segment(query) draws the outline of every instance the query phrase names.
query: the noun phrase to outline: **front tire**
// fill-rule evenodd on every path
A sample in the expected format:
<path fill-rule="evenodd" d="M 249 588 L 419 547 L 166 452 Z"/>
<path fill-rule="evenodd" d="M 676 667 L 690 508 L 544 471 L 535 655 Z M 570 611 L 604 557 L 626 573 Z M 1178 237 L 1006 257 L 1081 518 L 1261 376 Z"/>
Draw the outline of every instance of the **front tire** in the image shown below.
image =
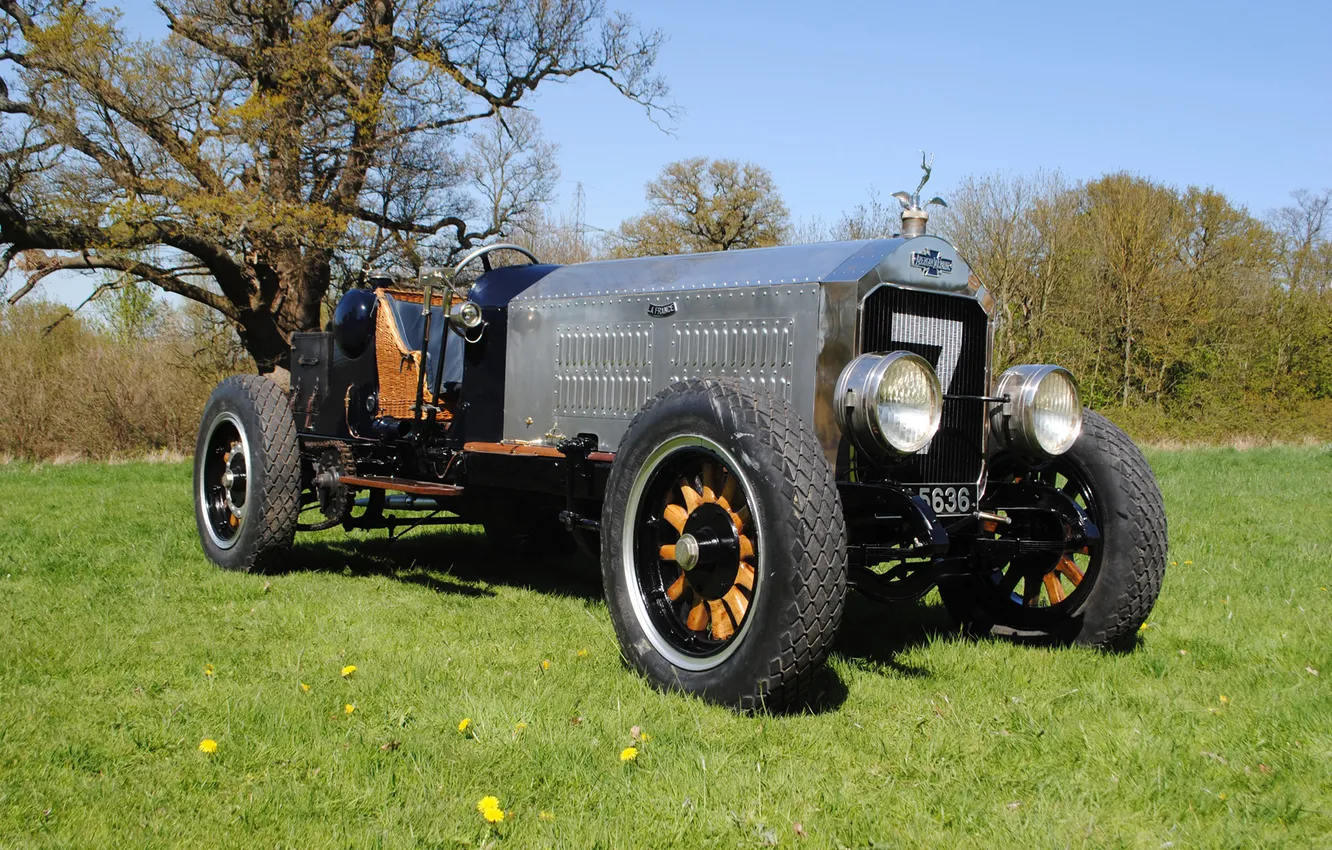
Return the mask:
<path fill-rule="evenodd" d="M 845 528 L 833 473 L 816 438 L 783 401 L 737 381 L 708 379 L 676 383 L 650 400 L 628 427 L 608 481 L 601 522 L 601 572 L 612 621 L 627 662 L 660 688 L 680 690 L 744 710 L 787 707 L 804 697 L 825 659 L 841 618 L 846 586 Z"/>
<path fill-rule="evenodd" d="M 1131 644 L 1159 594 L 1166 566 L 1167 526 L 1161 493 L 1146 458 L 1127 435 L 1102 415 L 1086 410 L 1082 435 L 1068 452 L 1043 464 L 1030 464 L 1003 453 L 991 459 L 991 478 L 1049 486 L 1069 497 L 1097 525 L 1101 539 L 1093 545 L 1049 554 L 1038 552 L 1016 559 L 992 573 L 941 582 L 939 591 L 950 614 L 969 631 L 1023 640 L 1069 643 L 1105 648 L 1123 648 Z M 984 511 L 1002 511 L 1004 506 L 981 500 Z"/>
<path fill-rule="evenodd" d="M 214 390 L 204 410 L 196 447 L 193 478 L 196 521 L 204 552 L 213 563 L 225 569 L 244 571 L 267 568 L 292 545 L 300 513 L 301 469 L 297 436 L 288 396 L 274 382 L 264 376 L 250 375 L 227 378 Z"/>

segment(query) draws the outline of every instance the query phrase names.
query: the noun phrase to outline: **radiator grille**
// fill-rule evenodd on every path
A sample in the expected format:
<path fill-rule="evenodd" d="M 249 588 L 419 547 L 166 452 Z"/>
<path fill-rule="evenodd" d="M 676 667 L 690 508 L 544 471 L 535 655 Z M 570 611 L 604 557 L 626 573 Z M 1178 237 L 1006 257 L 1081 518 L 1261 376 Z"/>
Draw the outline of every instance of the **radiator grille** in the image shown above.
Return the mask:
<path fill-rule="evenodd" d="M 947 396 L 983 396 L 988 394 L 986 367 L 988 336 L 988 319 L 979 303 L 973 299 L 883 286 L 873 292 L 865 302 L 862 318 L 861 352 L 912 351 L 933 364 L 945 389 L 941 428 L 927 448 L 891 468 L 880 470 L 884 477 L 903 483 L 956 484 L 977 482 L 983 472 L 986 413 L 984 402 Z"/>

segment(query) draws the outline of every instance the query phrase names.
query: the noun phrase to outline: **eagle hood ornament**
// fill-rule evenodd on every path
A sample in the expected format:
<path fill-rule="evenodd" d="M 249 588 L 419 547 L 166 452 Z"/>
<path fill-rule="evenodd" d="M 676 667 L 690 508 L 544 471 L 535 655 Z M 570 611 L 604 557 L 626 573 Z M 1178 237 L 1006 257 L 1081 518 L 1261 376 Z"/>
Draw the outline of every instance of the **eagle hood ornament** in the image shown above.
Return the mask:
<path fill-rule="evenodd" d="M 892 197 L 898 200 L 902 208 L 902 236 L 909 238 L 925 234 L 929 215 L 926 206 L 935 205 L 947 208 L 947 203 L 940 197 L 934 196 L 922 206 L 921 201 L 921 191 L 929 180 L 932 172 L 933 155 L 928 155 L 922 150 L 921 168 L 924 173 L 914 193 L 903 191 L 893 193 Z"/>

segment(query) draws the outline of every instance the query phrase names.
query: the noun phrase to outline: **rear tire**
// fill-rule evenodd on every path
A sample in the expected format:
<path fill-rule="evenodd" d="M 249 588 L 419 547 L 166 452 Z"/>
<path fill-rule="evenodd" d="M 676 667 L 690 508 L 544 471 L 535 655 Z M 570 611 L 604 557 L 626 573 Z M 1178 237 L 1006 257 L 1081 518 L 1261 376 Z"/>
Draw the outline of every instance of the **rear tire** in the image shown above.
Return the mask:
<path fill-rule="evenodd" d="M 808 695 L 840 623 L 846 588 L 845 531 L 838 490 L 820 444 L 785 402 L 735 380 L 706 379 L 678 383 L 656 395 L 638 412 L 623 439 L 607 484 L 601 523 L 601 573 L 612 621 L 626 660 L 659 688 L 680 690 L 744 710 L 787 708 Z"/>
<path fill-rule="evenodd" d="M 251 375 L 226 378 L 213 392 L 205 408 L 196 445 L 193 475 L 196 522 L 204 552 L 211 561 L 223 569 L 246 571 L 274 566 L 277 558 L 291 547 L 300 514 L 301 470 L 298 443 L 288 395 L 265 376 Z"/>
<path fill-rule="evenodd" d="M 1001 454 L 991 460 L 991 471 L 1009 470 L 1028 480 L 1051 477 L 1051 469 L 1061 468 L 1060 478 L 1073 482 L 1068 492 L 1081 488 L 1087 492 L 1081 504 L 1101 532 L 1100 542 L 1079 583 L 1066 598 L 1043 608 L 1039 603 L 1051 600 L 1038 589 L 1030 607 L 1019 603 L 1015 590 L 1000 592 L 1001 575 L 967 577 L 940 584 L 939 590 L 949 613 L 970 632 L 1026 640 L 1071 643 L 1102 648 L 1123 648 L 1132 644 L 1140 625 L 1146 620 L 1159 593 L 1166 567 L 1167 525 L 1160 489 L 1144 455 L 1126 434 L 1102 415 L 1086 410 L 1082 435 L 1068 452 L 1046 465 L 1026 464 Z M 999 510 L 1004 507 L 982 501 L 983 510 Z M 1052 571 L 1053 582 L 1060 585 L 1066 580 Z"/>

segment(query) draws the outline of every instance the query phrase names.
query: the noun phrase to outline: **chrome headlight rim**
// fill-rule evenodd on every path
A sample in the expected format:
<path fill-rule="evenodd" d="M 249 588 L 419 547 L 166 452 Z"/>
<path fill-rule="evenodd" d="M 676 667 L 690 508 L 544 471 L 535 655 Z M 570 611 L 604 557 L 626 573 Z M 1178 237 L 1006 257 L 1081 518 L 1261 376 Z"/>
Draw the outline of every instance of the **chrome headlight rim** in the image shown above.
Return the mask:
<path fill-rule="evenodd" d="M 481 325 L 483 318 L 481 307 L 472 301 L 460 301 L 450 306 L 448 314 L 450 322 L 461 329 L 468 330 L 473 330 Z"/>
<path fill-rule="evenodd" d="M 1024 364 L 1009 368 L 1000 377 L 996 385 L 995 395 L 1008 398 L 1006 402 L 997 408 L 992 430 L 1001 445 L 1026 458 L 1037 460 L 1060 456 L 1072 448 L 1081 434 L 1084 420 L 1080 391 L 1075 377 L 1066 368 L 1051 364 Z M 1042 440 L 1035 419 L 1037 411 L 1035 401 L 1038 392 L 1046 380 L 1057 380 L 1065 382 L 1073 397 L 1071 420 L 1060 439 L 1052 444 Z"/>
<path fill-rule="evenodd" d="M 843 433 L 851 438 L 857 447 L 873 456 L 883 458 L 905 457 L 916 453 L 925 448 L 938 432 L 942 419 L 943 391 L 936 372 L 927 360 L 911 352 L 901 350 L 893 352 L 861 354 L 844 367 L 838 379 L 835 390 L 837 421 Z M 929 425 L 916 440 L 907 442 L 890 435 L 881 418 L 878 401 L 880 386 L 891 370 L 902 365 L 916 367 L 927 382 L 931 403 L 928 411 Z"/>

